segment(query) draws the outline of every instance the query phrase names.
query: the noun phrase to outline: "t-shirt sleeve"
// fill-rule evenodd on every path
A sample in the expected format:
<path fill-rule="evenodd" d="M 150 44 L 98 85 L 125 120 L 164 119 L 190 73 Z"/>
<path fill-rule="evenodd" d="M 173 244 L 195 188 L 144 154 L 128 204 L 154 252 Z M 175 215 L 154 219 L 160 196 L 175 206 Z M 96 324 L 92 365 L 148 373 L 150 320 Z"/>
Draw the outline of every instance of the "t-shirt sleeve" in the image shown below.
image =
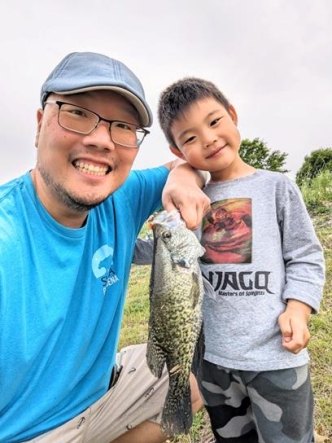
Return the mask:
<path fill-rule="evenodd" d="M 166 182 L 169 172 L 168 168 L 161 166 L 161 167 L 149 169 L 133 171 L 130 174 L 124 185 L 120 188 L 121 198 L 126 199 L 131 209 L 132 214 L 135 219 L 136 225 L 140 228 L 145 222 L 150 215 L 162 206 L 161 197 L 163 188 Z"/>

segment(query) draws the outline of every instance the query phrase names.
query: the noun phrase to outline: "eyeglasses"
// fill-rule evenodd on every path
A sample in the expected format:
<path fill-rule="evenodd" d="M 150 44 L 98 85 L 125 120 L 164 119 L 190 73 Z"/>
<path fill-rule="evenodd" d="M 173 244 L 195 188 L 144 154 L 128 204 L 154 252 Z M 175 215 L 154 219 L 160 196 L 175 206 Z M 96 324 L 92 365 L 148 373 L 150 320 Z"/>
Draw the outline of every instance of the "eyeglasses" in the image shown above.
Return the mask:
<path fill-rule="evenodd" d="M 63 128 L 70 131 L 81 134 L 86 135 L 90 134 L 99 124 L 101 120 L 110 124 L 109 129 L 111 138 L 114 143 L 126 147 L 138 148 L 149 131 L 130 123 L 119 121 L 107 120 L 96 113 L 85 108 L 77 106 L 73 104 L 60 101 L 52 101 L 50 100 L 45 102 L 45 104 L 55 104 L 59 106 L 58 115 L 58 124 Z"/>

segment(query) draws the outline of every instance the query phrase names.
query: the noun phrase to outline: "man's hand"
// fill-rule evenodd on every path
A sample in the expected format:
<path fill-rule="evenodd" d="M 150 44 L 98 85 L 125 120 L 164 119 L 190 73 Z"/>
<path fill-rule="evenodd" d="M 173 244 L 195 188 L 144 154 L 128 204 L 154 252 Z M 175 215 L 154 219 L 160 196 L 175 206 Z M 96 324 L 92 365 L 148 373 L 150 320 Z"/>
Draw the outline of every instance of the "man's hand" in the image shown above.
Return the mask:
<path fill-rule="evenodd" d="M 306 347 L 309 341 L 310 335 L 308 327 L 308 323 L 312 309 L 312 308 L 304 303 L 294 299 L 289 299 L 285 311 L 280 315 L 278 320 L 283 339 L 282 344 L 287 350 L 295 354 L 296 354 Z"/>
<path fill-rule="evenodd" d="M 210 209 L 210 200 L 201 189 L 206 183 L 208 175 L 200 171 L 194 170 L 190 165 L 179 160 L 175 161 L 167 165 L 171 170 L 163 191 L 162 200 L 164 208 L 168 211 L 176 209 L 180 211 L 182 217 L 189 229 L 194 229 L 199 226 L 204 215 Z"/>

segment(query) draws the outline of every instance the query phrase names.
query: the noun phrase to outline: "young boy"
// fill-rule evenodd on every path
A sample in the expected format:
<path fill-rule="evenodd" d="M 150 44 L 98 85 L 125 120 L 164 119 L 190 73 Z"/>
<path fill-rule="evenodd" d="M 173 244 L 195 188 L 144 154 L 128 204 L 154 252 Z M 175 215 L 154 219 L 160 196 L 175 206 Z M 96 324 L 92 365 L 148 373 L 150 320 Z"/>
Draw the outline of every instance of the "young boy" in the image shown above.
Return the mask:
<path fill-rule="evenodd" d="M 200 232 L 202 243 L 206 250 L 201 263 L 202 272 L 207 281 L 207 292 L 204 303 L 205 354 L 199 374 L 199 384 L 217 442 L 307 443 L 313 441 L 313 399 L 309 373 L 307 345 L 309 339 L 308 322 L 311 312 L 318 312 L 324 279 L 324 263 L 322 250 L 298 189 L 286 176 L 280 173 L 254 169 L 239 156 L 240 140 L 236 111 L 223 94 L 210 82 L 195 78 L 186 78 L 171 85 L 162 93 L 159 104 L 159 120 L 173 153 L 191 164 L 195 168 L 210 171 L 211 179 L 205 190 L 212 203 L 210 212 L 205 216 Z"/>

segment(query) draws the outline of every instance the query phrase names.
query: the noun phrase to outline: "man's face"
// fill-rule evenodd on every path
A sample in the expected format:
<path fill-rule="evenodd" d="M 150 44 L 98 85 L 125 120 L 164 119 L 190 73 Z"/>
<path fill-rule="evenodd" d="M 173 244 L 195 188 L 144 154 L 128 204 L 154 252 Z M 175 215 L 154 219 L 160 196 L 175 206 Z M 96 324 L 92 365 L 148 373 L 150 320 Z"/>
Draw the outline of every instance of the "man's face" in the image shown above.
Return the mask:
<path fill-rule="evenodd" d="M 37 155 L 37 164 L 34 178 L 38 195 L 48 211 L 59 221 L 60 213 L 86 214 L 87 210 L 103 201 L 121 185 L 127 177 L 137 153 L 137 148 L 124 147 L 113 143 L 109 129 L 109 124 L 103 121 L 88 135 L 79 134 L 62 128 L 58 122 L 58 104 L 47 104 L 44 109 L 37 112 L 38 130 L 36 139 Z M 52 94 L 47 100 L 52 101 L 58 100 L 74 104 L 88 109 L 108 120 L 116 120 L 139 125 L 138 117 L 134 108 L 125 98 L 111 91 L 102 90 L 73 95 L 63 96 Z"/>

